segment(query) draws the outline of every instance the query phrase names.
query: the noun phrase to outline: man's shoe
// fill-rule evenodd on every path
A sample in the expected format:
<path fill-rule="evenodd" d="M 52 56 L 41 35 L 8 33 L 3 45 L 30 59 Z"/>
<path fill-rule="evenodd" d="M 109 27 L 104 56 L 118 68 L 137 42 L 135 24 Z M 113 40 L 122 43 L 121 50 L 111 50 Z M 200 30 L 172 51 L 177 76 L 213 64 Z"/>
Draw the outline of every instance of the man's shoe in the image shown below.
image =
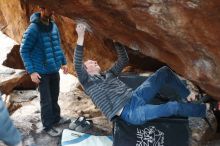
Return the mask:
<path fill-rule="evenodd" d="M 197 97 L 198 100 L 197 103 L 206 103 L 212 100 L 212 97 L 208 95 L 204 95 L 198 94 Z"/>
<path fill-rule="evenodd" d="M 69 129 L 74 130 L 75 130 L 75 128 L 83 124 L 84 122 L 85 124 L 86 118 L 83 116 L 79 116 L 76 120 L 72 121 L 69 125 Z"/>
<path fill-rule="evenodd" d="M 59 121 L 54 124 L 57 126 L 59 125 L 71 123 L 71 119 L 65 117 L 61 117 Z"/>
<path fill-rule="evenodd" d="M 84 133 L 85 132 L 92 128 L 93 127 L 93 123 L 92 120 L 85 120 L 87 121 L 83 121 L 85 122 L 75 128 L 75 131 Z"/>
<path fill-rule="evenodd" d="M 50 129 L 45 131 L 47 134 L 53 137 L 56 137 L 61 135 L 62 133 L 63 132 L 56 129 L 53 127 Z"/>

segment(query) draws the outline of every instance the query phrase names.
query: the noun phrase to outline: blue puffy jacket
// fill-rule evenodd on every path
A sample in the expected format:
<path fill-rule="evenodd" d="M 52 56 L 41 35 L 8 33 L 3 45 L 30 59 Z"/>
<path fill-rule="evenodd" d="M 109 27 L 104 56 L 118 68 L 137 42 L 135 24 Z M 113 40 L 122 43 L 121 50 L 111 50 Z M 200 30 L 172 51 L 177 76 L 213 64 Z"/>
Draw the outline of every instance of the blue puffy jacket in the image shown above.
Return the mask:
<path fill-rule="evenodd" d="M 43 24 L 40 20 L 40 13 L 34 13 L 30 18 L 31 23 L 25 32 L 21 43 L 20 53 L 26 69 L 29 74 L 36 72 L 40 74 L 48 74 L 58 72 L 61 67 L 61 66 L 66 64 L 66 60 L 64 56 L 63 52 L 61 48 L 61 44 L 59 32 L 57 27 L 55 23 L 51 20 L 49 24 L 50 25 L 47 25 Z"/>

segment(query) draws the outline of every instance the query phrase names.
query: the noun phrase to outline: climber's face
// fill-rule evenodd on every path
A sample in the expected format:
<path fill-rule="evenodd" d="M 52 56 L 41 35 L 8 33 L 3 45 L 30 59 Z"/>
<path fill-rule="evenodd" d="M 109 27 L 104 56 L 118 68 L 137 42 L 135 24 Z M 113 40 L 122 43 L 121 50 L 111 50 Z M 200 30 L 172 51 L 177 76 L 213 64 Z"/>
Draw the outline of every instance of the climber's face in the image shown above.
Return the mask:
<path fill-rule="evenodd" d="M 88 61 L 84 62 L 85 68 L 88 73 L 88 74 L 92 75 L 96 75 L 100 74 L 101 69 L 100 68 L 100 67 L 97 63 L 97 61 L 91 60 L 86 60 Z"/>
<path fill-rule="evenodd" d="M 52 16 L 54 12 L 43 7 L 40 8 L 41 12 L 41 17 L 45 19 L 50 19 Z"/>

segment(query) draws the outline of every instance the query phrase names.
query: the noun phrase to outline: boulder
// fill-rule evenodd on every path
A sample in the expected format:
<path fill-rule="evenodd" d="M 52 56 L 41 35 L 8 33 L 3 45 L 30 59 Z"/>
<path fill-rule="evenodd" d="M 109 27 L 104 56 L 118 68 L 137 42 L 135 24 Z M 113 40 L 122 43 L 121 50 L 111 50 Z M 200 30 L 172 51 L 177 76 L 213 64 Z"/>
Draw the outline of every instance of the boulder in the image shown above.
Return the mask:
<path fill-rule="evenodd" d="M 5 94 L 9 94 L 25 77 L 26 76 L 26 72 L 24 70 L 14 69 L 9 68 L 2 66 L 0 66 L 0 91 Z"/>
<path fill-rule="evenodd" d="M 6 58 L 3 63 L 3 65 L 14 69 L 23 69 L 23 70 L 25 69 L 23 63 L 22 59 L 21 59 L 19 51 L 20 49 L 20 45 L 14 45 L 10 52 L 8 53 Z M 38 86 L 33 82 L 32 83 L 30 76 L 28 75 L 26 75 L 18 85 L 17 83 L 16 89 L 34 89 Z"/>
<path fill-rule="evenodd" d="M 218 14 L 220 3 L 218 0 L 206 1 L 197 0 L 181 1 L 171 0 L 167 1 L 155 0 L 135 0 L 129 1 L 125 0 L 117 1 L 113 0 L 105 1 L 96 1 L 92 0 L 88 1 L 82 1 L 78 0 L 74 1 L 68 0 L 61 1 L 57 0 L 28 0 L 24 1 L 14 0 L 9 1 L 3 0 L 0 3 L 0 24 L 2 31 L 20 43 L 23 32 L 27 28 L 29 16 L 37 9 L 37 5 L 42 4 L 47 8 L 55 11 L 55 20 L 59 27 L 61 34 L 63 47 L 71 73 L 74 74 L 73 63 L 73 51 L 75 46 L 76 38 L 75 27 L 76 23 L 81 22 L 88 24 L 88 31 L 86 35 L 85 48 L 86 46 L 85 59 L 96 59 L 103 69 L 110 67 L 116 59 L 115 52 L 113 48 L 113 40 L 117 41 L 127 46 L 129 51 L 130 65 L 135 68 L 146 69 L 149 62 L 146 58 L 140 57 L 142 55 L 156 59 L 161 64 L 156 69 L 162 65 L 166 64 L 179 74 L 192 81 L 199 86 L 205 91 L 216 99 L 220 99 L 220 89 L 219 85 L 220 81 L 220 59 L 218 51 L 220 34 Z M 17 12 L 11 14 L 11 9 Z"/>
<path fill-rule="evenodd" d="M 1 33 L 0 31 L 0 45 L 1 43 L 0 64 L 2 64 L 4 66 L 15 69 L 23 69 L 24 71 L 24 66 L 21 58 L 19 53 L 20 45 L 19 45 L 13 40 L 7 36 Z M 25 78 L 23 78 L 21 82 L 18 83 L 16 87 L 18 89 L 31 89 L 36 88 L 36 85 L 33 83 L 28 75 L 26 75 Z M 2 72 L 4 72 L 3 69 Z"/>
<path fill-rule="evenodd" d="M 209 111 L 208 113 L 207 111 L 207 115 L 206 119 L 204 118 L 196 118 L 190 117 L 189 120 L 190 138 L 190 146 L 199 146 L 203 145 L 215 137 L 216 132 L 217 128 L 217 121 L 215 117 L 213 112 Z"/>
<path fill-rule="evenodd" d="M 43 4 L 49 9 L 53 10 L 60 15 L 65 16 L 77 22 L 85 22 L 90 26 L 88 35 L 92 36 L 96 36 L 99 40 L 88 43 L 85 46 L 90 49 L 94 49 L 93 51 L 95 55 L 100 54 L 100 49 L 96 46 L 103 45 L 100 48 L 104 49 L 106 53 L 103 52 L 101 56 L 104 58 L 112 52 L 105 48 L 112 48 L 105 44 L 106 40 L 114 40 L 118 41 L 139 53 L 152 57 L 168 65 L 178 73 L 197 84 L 208 93 L 218 99 L 220 94 L 220 59 L 218 51 L 220 34 L 219 24 L 220 24 L 218 17 L 220 3 L 218 0 L 206 1 L 197 0 L 181 1 L 171 0 L 167 1 L 155 0 L 148 0 L 144 1 L 140 0 L 135 0 L 129 1 L 125 0 L 117 1 L 113 0 L 105 1 L 94 1 L 96 0 L 85 1 L 75 0 L 77 1 L 66 0 L 62 1 L 56 0 L 30 0 L 29 2 L 36 4 Z M 64 31 L 69 31 L 68 26 Z M 143 61 L 143 64 L 148 63 L 147 61 Z M 87 42 L 89 41 L 89 37 L 86 38 Z"/>
<path fill-rule="evenodd" d="M 13 39 L 17 42 L 19 42 L 21 41 L 21 37 L 27 26 L 29 22 L 29 19 L 26 12 L 28 11 L 27 6 L 26 8 L 26 3 L 23 2 L 25 1 L 15 0 L 11 0 L 9 1 L 5 0 L 1 0 L 0 3 L 0 31 L 2 31 Z"/>

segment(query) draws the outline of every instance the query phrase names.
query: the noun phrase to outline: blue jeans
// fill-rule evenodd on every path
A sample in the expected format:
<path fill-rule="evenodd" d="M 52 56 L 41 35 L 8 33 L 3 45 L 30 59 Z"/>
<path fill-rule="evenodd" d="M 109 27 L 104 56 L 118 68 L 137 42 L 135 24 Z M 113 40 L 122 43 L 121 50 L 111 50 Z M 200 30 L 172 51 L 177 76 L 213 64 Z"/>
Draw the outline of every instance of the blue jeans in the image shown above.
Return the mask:
<path fill-rule="evenodd" d="M 123 110 L 120 116 L 126 122 L 134 125 L 138 125 L 143 124 L 147 121 L 155 119 L 161 117 L 178 116 L 187 117 L 205 117 L 206 115 L 206 108 L 205 104 L 183 103 L 185 102 L 170 101 L 166 103 L 158 105 L 154 105 L 151 103 L 153 99 L 160 91 L 160 89 L 164 87 L 164 86 L 168 87 L 177 93 L 178 93 L 178 97 L 180 97 L 183 101 L 185 100 L 186 102 L 186 98 L 190 93 L 189 91 L 186 87 L 176 75 L 176 74 L 171 71 L 168 67 L 162 67 L 153 74 L 136 89 L 134 90 L 131 98 L 129 102 L 125 105 Z"/>
<path fill-rule="evenodd" d="M 3 101 L 2 100 L 0 95 L 0 140 L 1 140 L 6 144 L 10 146 L 14 146 L 20 142 L 21 141 L 21 137 L 20 133 L 14 126 L 9 116 L 9 114 L 5 106 Z"/>

